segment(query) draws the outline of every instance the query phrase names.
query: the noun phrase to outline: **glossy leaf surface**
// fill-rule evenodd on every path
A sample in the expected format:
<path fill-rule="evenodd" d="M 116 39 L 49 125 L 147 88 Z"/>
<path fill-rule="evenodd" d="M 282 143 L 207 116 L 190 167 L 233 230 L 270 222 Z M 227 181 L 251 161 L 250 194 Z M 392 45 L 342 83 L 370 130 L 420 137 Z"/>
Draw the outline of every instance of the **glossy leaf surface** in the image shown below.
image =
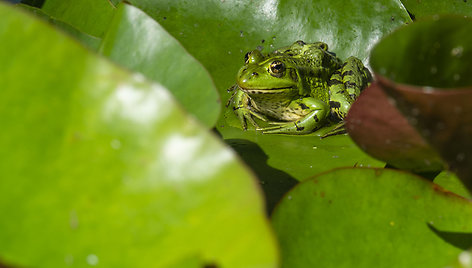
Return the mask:
<path fill-rule="evenodd" d="M 424 17 L 441 14 L 459 14 L 471 16 L 472 14 L 472 2 L 465 0 L 430 0 L 426 1 L 410 0 L 402 0 L 402 2 L 405 6 L 407 10 L 411 13 L 413 17 L 417 19 L 421 19 Z"/>
<path fill-rule="evenodd" d="M 209 75 L 202 65 L 186 52 L 184 48 L 157 23 L 151 18 L 140 10 L 127 4 L 120 4 L 111 23 L 106 35 L 101 44 L 100 53 L 106 56 L 121 65 L 131 70 L 140 72 L 153 81 L 157 81 L 169 89 L 185 108 L 202 122 L 209 127 L 214 127 L 219 114 L 220 103 L 217 91 Z"/>
<path fill-rule="evenodd" d="M 407 173 L 386 169 L 358 169 L 340 169 L 317 176 L 300 184 L 287 194 L 274 212 L 272 221 L 281 244 L 282 260 L 282 267 L 383 267 L 443 267 L 450 263 L 461 252 L 472 245 L 472 202 L 445 191 L 438 186 Z"/>
<path fill-rule="evenodd" d="M 276 247 L 265 218 L 260 195 L 251 175 L 227 148 L 179 108 L 175 101 L 163 86 L 149 83 L 141 75 L 132 75 L 91 53 L 50 26 L 7 5 L 0 3 L 0 38 L 3 48 L 0 53 L 3 70 L 0 75 L 3 85 L 0 93 L 2 128 L 0 135 L 0 211 L 3 216 L 0 223 L 0 262 L 17 267 L 82 267 L 99 265 L 105 267 L 251 267 L 276 267 Z"/>
<path fill-rule="evenodd" d="M 343 59 L 353 55 L 365 60 L 368 56 L 370 48 L 382 36 L 410 20 L 400 1 L 383 0 L 379 1 L 349 1 L 335 2 L 326 0 L 322 1 L 286 0 L 243 1 L 231 0 L 186 1 L 132 0 L 132 4 L 142 9 L 159 22 L 187 48 L 211 73 L 221 93 L 234 83 L 236 73 L 243 63 L 245 52 L 255 49 L 259 46 L 266 52 L 288 45 L 298 40 L 309 42 L 323 41 L 327 43 L 332 51 L 336 52 Z"/>

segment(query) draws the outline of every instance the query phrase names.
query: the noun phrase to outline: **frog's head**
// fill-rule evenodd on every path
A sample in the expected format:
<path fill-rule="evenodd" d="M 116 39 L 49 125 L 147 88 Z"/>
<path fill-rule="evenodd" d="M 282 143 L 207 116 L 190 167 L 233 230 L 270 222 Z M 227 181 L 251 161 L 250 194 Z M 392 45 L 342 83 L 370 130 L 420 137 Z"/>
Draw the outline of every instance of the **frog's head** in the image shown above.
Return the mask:
<path fill-rule="evenodd" d="M 298 94 L 301 86 L 296 64 L 292 58 L 282 55 L 270 55 L 269 57 L 265 56 L 257 49 L 246 54 L 245 59 L 246 63 L 239 71 L 237 77 L 237 84 L 242 90 L 251 95 L 256 94 L 283 94 L 287 95 Z"/>

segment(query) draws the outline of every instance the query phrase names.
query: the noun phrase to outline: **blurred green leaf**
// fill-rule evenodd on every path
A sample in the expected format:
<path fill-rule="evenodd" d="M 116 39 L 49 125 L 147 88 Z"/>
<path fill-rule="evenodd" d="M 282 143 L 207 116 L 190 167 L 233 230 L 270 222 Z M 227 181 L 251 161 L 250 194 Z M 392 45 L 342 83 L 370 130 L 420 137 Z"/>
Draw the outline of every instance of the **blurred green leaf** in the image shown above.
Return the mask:
<path fill-rule="evenodd" d="M 458 256 L 456 260 L 452 263 L 452 265 L 445 266 L 444 268 L 472 268 L 472 250 L 466 250 L 468 251 L 461 252 Z"/>
<path fill-rule="evenodd" d="M 457 177 L 455 174 L 449 171 L 444 171 L 434 178 L 434 183 L 435 183 L 448 190 L 456 194 L 464 197 L 470 199 L 472 199 L 472 195 L 463 184 Z"/>
<path fill-rule="evenodd" d="M 317 176 L 300 184 L 287 194 L 275 210 L 272 221 L 281 245 L 282 259 L 282 267 L 401 267 L 443 267 L 458 255 L 462 250 L 472 246 L 472 203 L 468 200 L 447 192 L 438 186 L 407 173 L 386 169 L 354 169 L 340 169 Z"/>
<path fill-rule="evenodd" d="M 169 89 L 185 108 L 206 125 L 210 127 L 214 126 L 218 117 L 220 109 L 220 103 L 217 91 L 209 75 L 200 63 L 187 53 L 184 48 L 157 23 L 137 8 L 126 4 L 120 4 L 101 45 L 100 52 L 114 61 L 131 70 L 140 72 L 150 79 L 157 81 Z"/>
<path fill-rule="evenodd" d="M 97 265 L 105 267 L 210 267 L 276 267 L 276 245 L 264 216 L 261 198 L 251 175 L 219 141 L 182 111 L 162 85 L 148 83 L 142 76 L 130 74 L 91 53 L 48 25 L 7 5 L 0 3 L 0 38 L 3 48 L 0 52 L 2 90 L 0 94 L 2 129 L 0 133 L 0 213 L 4 216 L 0 221 L 0 261 L 18 267 L 81 267 Z M 195 81 L 190 81 L 198 89 L 201 85 Z"/>
<path fill-rule="evenodd" d="M 472 32 L 472 19 L 461 16 L 447 15 L 417 22 L 399 29 L 386 37 L 373 48 L 370 61 L 374 72 L 399 83 L 418 86 L 423 86 L 453 89 L 470 86 L 472 82 L 472 77 L 469 72 L 470 58 L 472 58 L 472 36 L 468 33 Z"/>
<path fill-rule="evenodd" d="M 403 113 L 410 123 L 439 154 L 451 171 L 455 172 L 470 191 L 472 191 L 472 143 L 470 138 L 472 134 L 472 107 L 470 103 L 472 99 L 472 77 L 470 73 L 470 58 L 472 58 L 472 19 L 454 15 L 446 15 L 416 22 L 393 33 L 377 44 L 372 51 L 371 63 L 379 85 L 394 101 L 396 107 Z M 405 64 L 406 61 L 415 64 Z"/>

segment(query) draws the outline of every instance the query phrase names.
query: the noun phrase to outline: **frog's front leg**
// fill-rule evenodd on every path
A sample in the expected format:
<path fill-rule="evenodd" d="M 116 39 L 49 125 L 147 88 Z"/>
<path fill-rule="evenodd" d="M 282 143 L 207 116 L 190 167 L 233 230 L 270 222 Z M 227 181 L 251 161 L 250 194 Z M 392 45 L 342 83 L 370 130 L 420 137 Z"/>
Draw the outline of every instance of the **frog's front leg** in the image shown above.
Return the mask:
<path fill-rule="evenodd" d="M 258 129 L 259 125 L 255 122 L 253 116 L 263 121 L 267 121 L 267 118 L 263 115 L 255 111 L 253 107 L 254 105 L 251 100 L 249 96 L 244 92 L 236 85 L 231 88 L 227 91 L 231 91 L 235 90 L 235 92 L 228 101 L 226 105 L 227 107 L 231 105 L 234 112 L 240 121 L 242 127 L 245 131 L 247 128 L 247 121 Z"/>
<path fill-rule="evenodd" d="M 310 97 L 308 98 L 299 99 L 294 101 L 290 104 L 289 109 L 297 111 L 303 110 L 309 112 L 304 116 L 297 120 L 285 123 L 279 124 L 277 126 L 262 128 L 257 129 L 263 132 L 261 133 L 274 134 L 291 134 L 293 135 L 308 134 L 325 125 L 330 109 L 328 105 L 324 102 L 318 99 L 312 98 Z"/>

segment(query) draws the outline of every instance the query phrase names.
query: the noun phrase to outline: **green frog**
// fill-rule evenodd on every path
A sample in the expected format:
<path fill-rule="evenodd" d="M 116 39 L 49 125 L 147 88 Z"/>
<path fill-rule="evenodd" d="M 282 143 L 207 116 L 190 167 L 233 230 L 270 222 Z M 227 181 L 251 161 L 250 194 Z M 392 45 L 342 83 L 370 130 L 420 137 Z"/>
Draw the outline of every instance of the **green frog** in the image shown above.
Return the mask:
<path fill-rule="evenodd" d="M 245 54 L 245 64 L 239 71 L 237 75 L 237 84 L 229 89 L 233 94 L 229 100 L 227 106 L 231 106 L 241 123 L 242 129 L 247 130 L 247 121 L 263 133 L 286 134 L 309 134 L 336 121 L 342 127 L 343 120 L 351 105 L 372 79 L 369 71 L 358 58 L 350 57 L 343 63 L 336 55 L 328 50 L 328 45 L 322 42 L 308 43 L 297 41 L 290 46 L 278 49 L 266 55 L 262 54 L 259 50 L 254 50 Z M 268 126 L 260 127 L 255 119 L 267 122 Z"/>

